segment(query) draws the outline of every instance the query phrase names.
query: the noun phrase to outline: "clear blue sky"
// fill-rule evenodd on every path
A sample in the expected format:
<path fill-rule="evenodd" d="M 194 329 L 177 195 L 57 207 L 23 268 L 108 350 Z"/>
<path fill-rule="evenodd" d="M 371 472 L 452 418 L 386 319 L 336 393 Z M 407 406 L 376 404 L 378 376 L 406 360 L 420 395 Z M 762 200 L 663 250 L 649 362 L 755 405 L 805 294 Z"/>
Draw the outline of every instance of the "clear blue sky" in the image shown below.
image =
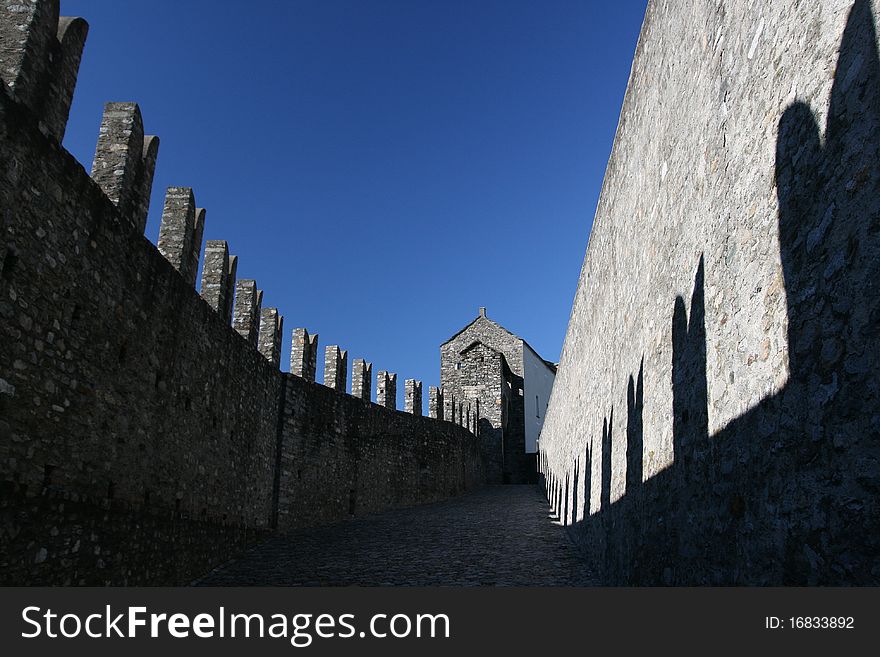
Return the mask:
<path fill-rule="evenodd" d="M 237 1 L 155 0 L 137 3 L 114 0 L 61 0 L 62 15 L 83 16 L 91 26 L 64 144 L 90 170 L 104 101 L 138 101 L 147 131 L 161 140 L 146 237 L 156 241 L 165 187 L 172 185 L 193 186 L 198 206 L 207 208 L 205 239 L 225 239 L 239 259 L 239 278 L 254 278 L 265 292 L 264 305 L 279 307 L 285 318 L 283 369 L 288 370 L 290 331 L 299 325 L 319 334 L 321 346 L 336 343 L 379 368 L 398 372 L 401 399 L 404 378 L 420 378 L 426 388 L 439 382 L 439 345 L 487 306 L 489 316 L 527 340 L 545 359 L 558 359 L 644 11 L 646 1 L 380 0 Z"/>

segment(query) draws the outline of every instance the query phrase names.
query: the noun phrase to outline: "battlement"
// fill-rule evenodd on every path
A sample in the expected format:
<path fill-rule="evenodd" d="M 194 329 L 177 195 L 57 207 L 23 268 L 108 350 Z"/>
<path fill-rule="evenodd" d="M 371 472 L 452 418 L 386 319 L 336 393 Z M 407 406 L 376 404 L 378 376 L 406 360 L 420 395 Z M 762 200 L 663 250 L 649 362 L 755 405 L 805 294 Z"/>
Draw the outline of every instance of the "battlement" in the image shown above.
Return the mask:
<path fill-rule="evenodd" d="M 220 240 L 207 240 L 205 248 L 205 258 L 203 267 L 201 287 L 201 296 L 227 324 L 231 322 L 231 316 L 234 294 L 235 258 L 230 256 L 226 241 Z"/>
<path fill-rule="evenodd" d="M 27 107 L 39 123 L 42 132 L 60 143 L 64 135 L 82 53 L 88 32 L 88 24 L 81 18 L 60 17 L 59 0 L 41 0 L 37 2 L 5 2 L 0 5 L 0 75 L 14 98 Z"/>
<path fill-rule="evenodd" d="M 0 75 L 12 100 L 25 108 L 41 133 L 60 143 L 65 131 L 81 57 L 88 31 L 88 24 L 80 18 L 60 17 L 58 0 L 33 0 L 0 5 Z M 144 134 L 144 122 L 137 102 L 110 102 L 105 104 L 90 177 L 118 211 L 117 224 L 142 234 L 146 225 L 160 138 Z M 241 282 L 241 299 L 235 302 L 237 257 L 230 256 L 226 242 L 212 241 L 207 245 L 202 284 L 202 296 L 227 325 L 231 322 L 234 308 L 238 311 L 236 330 L 256 348 L 260 327 L 261 292 L 252 290 L 249 282 Z M 200 258 L 206 211 L 196 206 L 192 189 L 188 187 L 169 187 L 166 193 L 159 235 L 156 248 L 190 286 L 195 287 Z M 266 340 L 275 339 L 272 326 L 266 325 Z M 18 250 L 14 245 L 7 248 L 10 253 Z M 274 355 L 267 342 L 267 354 Z"/>
<path fill-rule="evenodd" d="M 405 379 L 405 385 L 404 408 L 405 412 L 421 416 L 422 414 L 422 382 L 412 379 Z"/>
<path fill-rule="evenodd" d="M 290 373 L 311 383 L 315 382 L 318 335 L 310 335 L 304 327 L 293 330 L 290 360 Z M 337 345 L 327 345 L 324 351 L 323 386 L 345 394 L 347 388 L 348 362 L 348 352 Z M 373 364 L 357 357 L 352 364 L 351 396 L 371 402 Z M 376 404 L 396 411 L 397 374 L 379 370 L 376 377 Z M 423 382 L 413 379 L 406 379 L 404 391 L 404 412 L 418 416 L 423 416 Z M 443 410 L 443 397 L 438 388 L 431 386 L 430 391 L 433 406 L 429 415 L 430 419 L 452 418 L 454 414 Z M 468 421 L 461 410 L 459 419 L 455 423 L 475 433 L 477 421 L 476 411 L 472 421 Z M 217 262 L 222 262 L 222 246 L 217 244 Z M 261 353 L 266 353 L 261 346 Z"/>
<path fill-rule="evenodd" d="M 377 375 L 377 404 L 393 410 L 397 409 L 396 402 L 396 390 L 397 374 L 388 372 L 381 369 Z"/>
<path fill-rule="evenodd" d="M 441 389 L 441 393 L 443 406 L 443 415 L 442 419 L 446 421 L 455 423 L 455 419 L 457 414 L 456 400 L 453 392 L 445 389 Z"/>
<path fill-rule="evenodd" d="M 429 386 L 429 417 L 441 420 L 443 419 L 443 394 L 442 389 L 436 386 Z"/>
<path fill-rule="evenodd" d="M 196 287 L 206 215 L 190 187 L 168 187 L 156 246 L 143 236 L 160 140 L 145 135 L 140 108 L 132 102 L 105 104 L 91 176 L 61 144 L 87 26 L 83 20 L 58 18 L 58 3 L 50 0 L 0 4 L 0 158 L 16 164 L 0 180 L 0 483 L 11 530 L 0 537 L 0 550 L 16 562 L 0 574 L 0 583 L 63 583 L 76 571 L 82 584 L 171 584 L 188 582 L 273 529 L 283 508 L 283 523 L 306 522 L 314 509 L 325 519 L 447 497 L 477 484 L 481 475 L 478 449 L 471 434 L 412 414 L 395 413 L 396 376 L 382 372 L 379 404 L 363 404 L 370 396 L 372 365 L 359 359 L 351 396 L 345 394 L 348 353 L 332 345 L 325 355 L 327 387 L 314 385 L 318 336 L 294 330 L 290 376 L 279 371 L 283 317 L 278 308 L 263 306 L 263 292 L 252 279 L 237 280 L 238 261 L 223 239 L 206 242 L 200 292 Z M 325 484 L 327 463 L 335 463 L 331 491 Z M 82 551 L 71 555 L 73 541 L 82 541 Z M 422 462 L 430 463 L 430 476 L 419 470 Z"/>
<path fill-rule="evenodd" d="M 159 251 L 178 271 L 187 283 L 194 286 L 199 265 L 205 216 L 205 210 L 196 208 L 192 189 L 187 187 L 168 187 L 166 194 L 157 247 Z"/>
<path fill-rule="evenodd" d="M 367 362 L 363 359 L 356 359 L 353 361 L 352 374 L 352 395 L 369 402 L 371 398 L 372 363 Z"/>
<path fill-rule="evenodd" d="M 35 0 L 0 6 L 0 73 L 13 100 L 26 108 L 43 134 L 59 141 L 63 136 L 88 27 L 83 19 L 59 17 L 59 0 Z M 107 102 L 104 108 L 90 177 L 116 209 L 115 225 L 142 234 L 146 225 L 160 138 L 145 134 L 143 117 L 137 102 Z M 272 364 L 279 365 L 283 318 L 277 308 L 262 309 L 262 292 L 251 279 L 236 280 L 238 260 L 224 240 L 207 241 L 199 295 L 219 318 Z M 167 187 L 156 248 L 189 287 L 196 288 L 207 210 L 196 206 L 195 196 L 191 187 Z M 318 334 L 310 336 L 305 329 L 294 329 L 291 352 L 290 373 L 315 382 Z M 347 382 L 347 352 L 332 344 L 325 349 L 325 385 L 344 393 Z M 352 384 L 352 394 L 366 400 L 371 396 L 372 364 L 358 358 Z M 396 410 L 396 375 L 381 371 L 377 381 L 377 404 Z M 412 414 L 421 414 L 421 382 L 407 379 L 405 409 Z M 15 257 L 14 244 L 5 249 Z M 443 417 L 442 408 L 437 408 L 436 416 Z"/>
<path fill-rule="evenodd" d="M 260 323 L 258 344 L 258 348 L 261 354 L 277 368 L 280 366 L 281 347 L 283 323 L 283 317 L 279 312 L 277 308 L 262 308 L 260 316 Z"/>
<path fill-rule="evenodd" d="M 91 173 L 92 178 L 117 207 L 123 217 L 127 218 L 135 231 L 142 234 L 146 225 L 154 172 L 158 154 L 159 138 L 155 136 L 145 136 L 141 113 L 137 103 L 106 103 L 103 115 Z"/>
<path fill-rule="evenodd" d="M 343 393 L 346 392 L 347 378 L 347 351 L 341 349 L 336 345 L 328 345 L 325 349 L 324 374 L 324 385 L 328 387 Z"/>
<path fill-rule="evenodd" d="M 306 328 L 295 328 L 292 334 L 292 342 L 290 366 L 290 373 L 300 377 L 311 382 L 315 382 L 316 366 L 316 355 L 318 347 L 318 333 L 310 336 Z"/>
<path fill-rule="evenodd" d="M 249 279 L 243 279 L 235 282 L 235 298 L 232 323 L 233 328 L 250 344 L 256 347 L 259 328 L 260 305 L 261 297 L 257 289 L 256 281 Z"/>

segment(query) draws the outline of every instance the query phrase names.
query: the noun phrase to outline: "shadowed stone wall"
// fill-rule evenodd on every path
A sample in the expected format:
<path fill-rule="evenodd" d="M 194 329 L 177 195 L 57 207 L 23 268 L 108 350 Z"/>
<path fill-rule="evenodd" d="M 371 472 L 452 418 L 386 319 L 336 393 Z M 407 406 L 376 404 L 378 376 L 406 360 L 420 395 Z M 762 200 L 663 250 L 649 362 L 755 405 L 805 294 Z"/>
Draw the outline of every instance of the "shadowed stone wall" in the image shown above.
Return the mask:
<path fill-rule="evenodd" d="M 371 510 L 438 499 L 464 490 L 480 481 L 474 435 L 447 423 L 384 409 L 345 394 L 345 367 L 340 367 L 340 392 L 278 372 L 281 318 L 274 307 L 261 312 L 262 294 L 254 281 L 236 281 L 236 260 L 223 242 L 209 242 L 202 297 L 194 289 L 205 216 L 188 187 L 170 189 L 161 231 L 161 251 L 142 235 L 159 139 L 144 136 L 140 112 L 134 103 L 108 104 L 93 168 L 94 179 L 60 144 L 86 29 L 84 21 L 59 18 L 57 0 L 0 5 L 0 229 L 0 584 L 179 584 L 189 582 L 273 530 L 282 499 L 284 527 L 341 518 L 354 509 Z M 300 372 L 314 381 L 316 338 L 305 335 L 294 350 Z M 311 450 L 330 454 L 324 463 Z M 305 485 L 288 474 L 303 473 Z M 296 418 L 281 415 L 293 407 Z"/>
<path fill-rule="evenodd" d="M 123 214 L 58 142 L 42 133 L 32 113 L 9 97 L 4 84 L 0 94 L 0 149 L 5 168 L 0 184 L 0 332 L 0 479 L 3 487 L 0 571 L 4 582 L 83 583 L 170 583 L 184 581 L 230 555 L 269 528 L 272 494 L 271 470 L 275 453 L 279 372 L 227 325 L 170 263 L 140 232 L 136 222 Z"/>
<path fill-rule="evenodd" d="M 478 486 L 483 476 L 477 439 L 469 430 L 454 424 L 379 405 L 291 375 L 284 375 L 285 387 L 281 441 L 278 516 L 279 530 L 337 521 L 353 515 L 445 499 Z"/>
<path fill-rule="evenodd" d="M 880 316 L 880 76 L 875 25 L 876 3 L 846 0 L 803 2 L 690 1 L 649 3 L 577 291 L 557 377 L 540 442 L 540 463 L 553 504 L 609 584 L 877 584 L 880 580 L 880 529 L 876 512 L 880 482 L 880 418 L 877 381 Z"/>

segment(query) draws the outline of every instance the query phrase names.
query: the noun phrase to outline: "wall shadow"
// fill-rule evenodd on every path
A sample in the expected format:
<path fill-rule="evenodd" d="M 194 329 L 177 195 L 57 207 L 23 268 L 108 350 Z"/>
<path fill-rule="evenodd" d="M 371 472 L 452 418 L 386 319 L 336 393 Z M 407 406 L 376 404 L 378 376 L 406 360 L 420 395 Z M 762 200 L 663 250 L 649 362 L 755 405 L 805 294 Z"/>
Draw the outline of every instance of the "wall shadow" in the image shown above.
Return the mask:
<path fill-rule="evenodd" d="M 705 259 L 698 262 L 689 306 L 678 296 L 672 307 L 673 465 L 643 483 L 643 367 L 628 380 L 625 443 L 627 472 L 625 495 L 611 504 L 611 437 L 614 419 L 603 421 L 600 511 L 570 524 L 571 531 L 607 584 L 877 585 L 880 581 L 880 393 L 876 372 L 880 370 L 880 99 L 880 74 L 874 20 L 869 1 L 858 0 L 851 9 L 841 43 L 824 134 L 808 104 L 797 102 L 786 109 L 778 125 L 775 170 L 778 200 L 779 244 L 787 306 L 789 377 L 785 386 L 711 436 L 708 431 L 707 346 L 704 299 Z M 747 364 L 731 362 L 728 376 L 737 377 Z M 583 490 L 590 491 L 588 450 Z"/>

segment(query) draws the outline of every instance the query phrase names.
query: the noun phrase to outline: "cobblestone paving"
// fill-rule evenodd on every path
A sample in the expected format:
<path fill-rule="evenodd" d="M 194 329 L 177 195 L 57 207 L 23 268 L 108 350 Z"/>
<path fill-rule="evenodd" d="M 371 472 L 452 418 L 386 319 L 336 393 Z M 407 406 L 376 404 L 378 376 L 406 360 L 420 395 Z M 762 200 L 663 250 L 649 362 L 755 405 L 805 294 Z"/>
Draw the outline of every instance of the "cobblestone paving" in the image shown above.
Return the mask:
<path fill-rule="evenodd" d="M 445 585 L 458 586 L 495 585 L 583 586 L 595 584 L 581 556 L 552 516 L 541 491 L 535 486 L 494 486 L 448 501 L 357 518 L 329 526 L 302 530 L 272 539 L 202 579 L 198 585 L 244 585 L 367 586 L 400 585 L 423 586 Z"/>

